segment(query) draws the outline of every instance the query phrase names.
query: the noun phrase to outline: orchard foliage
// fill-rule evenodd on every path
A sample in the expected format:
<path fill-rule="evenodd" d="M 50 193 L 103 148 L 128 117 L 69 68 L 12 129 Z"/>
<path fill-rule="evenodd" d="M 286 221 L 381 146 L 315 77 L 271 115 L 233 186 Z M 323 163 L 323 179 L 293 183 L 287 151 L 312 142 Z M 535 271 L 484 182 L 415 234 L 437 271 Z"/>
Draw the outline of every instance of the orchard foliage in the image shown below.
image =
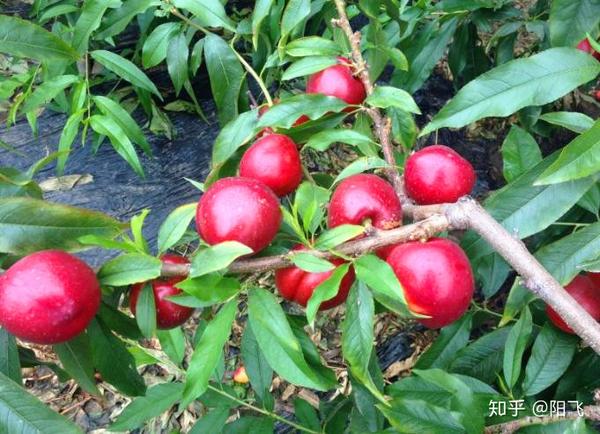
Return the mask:
<path fill-rule="evenodd" d="M 344 185 L 391 170 L 403 172 L 406 160 L 407 191 L 416 201 L 429 204 L 428 167 L 443 174 L 448 162 L 428 161 L 411 151 L 440 129 L 473 126 L 490 117 L 511 124 L 501 145 L 505 186 L 482 200 L 486 210 L 508 230 L 522 240 L 560 284 L 566 285 L 583 272 L 600 272 L 600 124 L 584 113 L 570 111 L 570 97 L 594 103 L 589 93 L 598 74 L 600 4 L 594 0 L 385 0 L 348 2 L 347 13 L 355 30 L 360 30 L 360 49 L 368 65 L 369 80 L 377 84 L 371 93 L 365 88 L 333 0 L 259 0 L 255 2 L 217 0 L 34 0 L 29 20 L 0 14 L 0 105 L 9 126 L 23 115 L 37 135 L 37 120 L 43 109 L 64 113 L 65 124 L 55 152 L 25 171 L 0 166 L 0 267 L 8 271 L 20 258 L 50 248 L 73 252 L 93 247 L 120 251 L 96 272 L 103 298 L 94 318 L 86 318 L 87 329 L 73 339 L 53 345 L 61 365 L 45 363 L 63 380 L 74 379 L 87 393 L 98 394 L 97 380 L 113 385 L 121 393 L 135 398 L 110 428 L 113 431 L 130 431 L 173 408 L 192 408 L 202 415 L 191 432 L 272 432 L 276 421 L 308 433 L 377 432 L 480 433 L 484 427 L 531 415 L 535 400 L 576 400 L 593 404 L 593 390 L 600 387 L 600 356 L 581 346 L 578 338 L 551 325 L 543 303 L 534 298 L 500 255 L 474 232 L 463 234 L 459 246 L 448 240 L 427 241 L 429 255 L 451 251 L 445 288 L 446 317 L 434 322 L 422 308 L 419 262 L 409 252 L 424 246 L 410 242 L 386 252 L 329 260 L 306 253 L 306 249 L 335 252 L 339 244 L 401 225 L 401 205 L 396 196 L 377 188 L 376 208 L 383 213 L 366 216 L 339 201 L 335 216 L 328 204 L 342 195 Z M 176 207 L 162 224 L 153 246 L 142 235 L 147 209 L 126 223 L 96 212 L 43 201 L 43 193 L 34 176 L 43 166 L 54 164 L 59 175 L 68 170 L 70 149 L 86 144 L 91 151 L 110 145 L 143 178 L 145 160 L 153 155 L 146 134 L 174 135 L 169 111 L 190 111 L 204 118 L 195 90 L 208 80 L 221 130 L 212 148 L 211 171 L 206 180 L 191 183 L 206 192 L 201 202 Z M 21 368 L 43 364 L 28 346 L 0 327 L 0 432 L 79 432 L 79 427 L 50 410 L 20 387 Z M 385 383 L 374 348 L 376 317 L 387 312 L 443 329 L 404 377 Z M 261 256 L 287 253 L 290 267 L 276 273 L 280 296 L 305 306 L 303 316 L 285 310 L 274 284 L 226 272 L 230 265 L 257 252 Z M 350 387 L 345 389 L 310 337 L 331 315 L 318 310 L 342 303 L 341 351 Z M 345 168 L 301 175 L 296 146 L 287 146 L 294 170 L 286 171 L 270 158 L 269 141 L 282 145 L 273 133 L 288 136 L 280 141 L 298 146 L 301 161 L 330 158 L 329 150 L 340 146 L 357 156 Z M 457 93 L 420 129 L 415 118 L 421 111 L 413 97 L 441 62 Z M 286 423 L 269 391 L 274 378 L 320 393 L 318 409 L 299 396 L 294 401 L 295 415 Z M 472 190 L 472 166 L 451 150 L 456 192 L 436 190 L 450 201 Z M 395 161 L 386 161 L 368 111 L 378 108 L 389 118 Z M 189 257 L 189 273 L 185 279 L 165 277 L 162 257 L 171 250 Z M 147 388 L 139 368 L 158 363 L 170 372 L 169 381 Z M 523 399 L 523 412 L 498 418 L 488 411 L 489 403 Z M 564 420 L 544 429 L 580 433 L 592 430 L 583 419 Z M 225 350 L 235 323 L 243 327 L 238 363 Z M 540 142 L 559 133 L 571 132 L 561 150 L 542 153 Z M 168 90 L 155 83 L 157 69 L 166 69 L 172 85 Z M 346 87 L 324 96 L 328 88 L 346 79 Z M 192 327 L 179 325 L 197 308 Z M 151 350 L 147 339 L 158 339 L 162 351 Z M 233 178 L 241 170 L 259 182 Z M 244 202 L 240 189 L 251 191 L 254 199 Z M 228 421 L 234 409 L 244 410 L 238 420 Z M 598 285 L 590 280 L 588 291 L 598 296 Z M 224 233 L 221 226 L 232 220 L 231 233 Z M 225 371 L 236 369 L 235 385 Z M 0 278 L 0 293 L 10 270 Z M 471 302 L 474 281 L 477 287 L 476 301 Z M 450 296 L 459 286 L 461 298 Z M 280 170 L 280 179 L 267 179 Z"/>

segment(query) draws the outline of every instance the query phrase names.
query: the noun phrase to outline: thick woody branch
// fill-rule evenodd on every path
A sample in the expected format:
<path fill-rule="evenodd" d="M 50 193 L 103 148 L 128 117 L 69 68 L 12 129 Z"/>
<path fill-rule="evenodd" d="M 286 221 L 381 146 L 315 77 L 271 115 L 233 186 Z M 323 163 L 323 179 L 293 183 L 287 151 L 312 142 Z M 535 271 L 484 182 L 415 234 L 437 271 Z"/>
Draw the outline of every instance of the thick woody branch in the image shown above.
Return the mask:
<path fill-rule="evenodd" d="M 393 153 L 393 144 L 391 140 L 391 120 L 383 115 L 377 108 L 369 108 L 367 112 L 373 121 L 375 126 L 375 130 L 382 148 L 385 160 L 390 166 L 386 171 L 386 175 L 392 184 L 399 198 L 404 202 L 405 198 L 403 180 L 396 168 L 396 162 Z M 335 0 L 335 2 L 339 18 L 333 20 L 333 23 L 342 29 L 350 42 L 352 59 L 357 69 L 357 73 L 363 84 L 368 95 L 373 93 L 374 87 L 370 78 L 368 66 L 361 52 L 360 46 L 361 38 L 360 32 L 354 32 L 351 27 L 346 11 L 345 0 Z"/>
<path fill-rule="evenodd" d="M 390 230 L 380 230 L 367 237 L 347 242 L 339 246 L 332 251 L 306 250 L 301 253 L 308 253 L 323 259 L 331 259 L 337 256 L 348 257 L 357 257 L 376 250 L 382 247 L 398 243 L 417 240 L 425 240 L 442 231 L 448 229 L 449 225 L 447 218 L 443 215 L 437 214 L 418 222 Z M 293 252 L 283 255 L 237 260 L 229 266 L 228 271 L 232 273 L 248 273 L 263 272 L 283 268 L 290 265 Z M 161 275 L 165 277 L 176 276 L 187 276 L 189 272 L 189 265 L 183 264 L 163 264 Z"/>
<path fill-rule="evenodd" d="M 594 421 L 600 421 L 600 406 L 587 406 L 583 408 L 583 415 L 576 411 L 568 411 L 563 414 L 554 416 L 541 416 L 537 417 L 533 416 L 529 416 L 524 418 L 486 427 L 485 430 L 485 434 L 511 434 L 516 432 L 520 429 L 531 425 L 546 424 L 568 420 L 574 420 L 583 417 L 586 419 Z"/>

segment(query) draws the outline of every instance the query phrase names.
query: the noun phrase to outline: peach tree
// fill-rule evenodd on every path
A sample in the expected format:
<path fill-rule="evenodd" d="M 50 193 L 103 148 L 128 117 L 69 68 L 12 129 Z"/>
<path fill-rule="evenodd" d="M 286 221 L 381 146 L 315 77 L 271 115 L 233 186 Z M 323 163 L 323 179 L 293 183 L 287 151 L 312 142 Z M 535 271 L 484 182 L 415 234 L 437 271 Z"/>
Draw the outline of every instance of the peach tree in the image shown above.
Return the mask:
<path fill-rule="evenodd" d="M 273 432 L 279 425 L 307 433 L 431 432 L 436 433 L 525 432 L 590 432 L 600 413 L 596 391 L 600 386 L 600 190 L 600 127 L 595 119 L 573 108 L 598 106 L 591 91 L 600 72 L 598 34 L 600 6 L 593 0 L 518 2 L 504 0 L 383 1 L 265 0 L 244 3 L 210 0 L 34 1 L 30 20 L 0 14 L 0 51 L 7 73 L 0 77 L 0 102 L 10 126 L 22 115 L 37 134 L 39 114 L 46 109 L 64 113 L 65 125 L 55 152 L 25 171 L 0 166 L 0 432 L 80 433 L 80 428 L 23 390 L 21 368 L 44 365 L 91 396 L 101 396 L 108 387 L 133 399 L 107 429 L 116 431 L 171 429 L 199 433 Z M 124 223 L 103 213 L 45 201 L 35 175 L 44 165 L 55 164 L 59 176 L 68 168 L 70 150 L 80 142 L 95 149 L 107 142 L 143 178 L 143 162 L 153 154 L 146 133 L 173 135 L 169 110 L 188 110 L 205 117 L 196 95 L 199 74 L 209 82 L 221 130 L 213 145 L 210 172 L 205 180 L 190 180 L 190 189 L 198 189 L 199 201 L 173 209 L 150 244 L 142 232 L 150 209 Z M 447 129 L 492 129 L 490 118 L 498 127 L 504 186 L 475 201 L 470 196 L 477 175 L 470 162 L 436 137 Z M 384 317 L 433 329 L 436 338 L 417 350 L 400 373 L 384 376 L 376 355 L 376 327 Z M 456 92 L 439 111 L 426 119 L 414 97 L 436 70 L 451 79 Z M 119 252 L 95 271 L 71 253 L 93 248 Z M 294 386 L 293 415 L 283 414 L 278 389 Z M 173 88 L 161 90 L 151 78 L 151 68 L 165 68 Z M 152 366 L 161 368 L 163 382 L 149 386 L 142 374 Z M 171 421 L 158 427 L 160 416 L 191 414 L 195 424 Z M 58 363 L 38 358 L 39 345 L 50 345 Z M 540 403 L 566 403 L 560 416 L 540 409 Z M 329 340 L 321 332 L 329 323 L 340 324 Z M 546 145 L 557 134 L 566 138 L 551 152 Z"/>

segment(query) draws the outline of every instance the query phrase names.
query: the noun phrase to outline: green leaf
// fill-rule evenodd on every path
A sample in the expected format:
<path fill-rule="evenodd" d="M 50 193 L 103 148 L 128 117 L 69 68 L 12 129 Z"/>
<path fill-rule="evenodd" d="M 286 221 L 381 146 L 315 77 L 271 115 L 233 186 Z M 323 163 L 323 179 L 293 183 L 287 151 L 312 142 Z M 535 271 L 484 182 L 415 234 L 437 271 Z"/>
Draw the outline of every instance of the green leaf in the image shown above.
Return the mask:
<path fill-rule="evenodd" d="M 79 111 L 70 115 L 62 130 L 58 146 L 58 151 L 62 154 L 58 157 L 57 164 L 57 173 L 61 176 L 64 172 L 64 168 L 66 164 L 70 151 L 72 145 L 78 132 L 80 123 L 82 121 L 85 110 L 79 110 Z"/>
<path fill-rule="evenodd" d="M 108 116 L 120 126 L 123 131 L 131 141 L 139 145 L 147 155 L 153 155 L 150 146 L 137 122 L 132 117 L 128 111 L 123 108 L 120 104 L 109 98 L 102 96 L 93 96 L 93 100 L 96 105 L 102 112 L 104 114 Z"/>
<path fill-rule="evenodd" d="M 413 372 L 420 377 L 450 393 L 453 397 L 450 401 L 450 409 L 460 414 L 459 420 L 469 433 L 480 433 L 484 431 L 485 422 L 484 414 L 488 410 L 489 402 L 483 402 L 480 400 L 476 400 L 475 395 L 471 389 L 459 377 L 447 373 L 440 369 L 431 369 L 429 370 L 414 370 Z"/>
<path fill-rule="evenodd" d="M 348 363 L 353 376 L 363 385 L 381 402 L 385 402 L 385 399 L 375 384 L 369 370 L 369 365 L 374 343 L 374 315 L 375 311 L 373 298 L 370 292 L 363 283 L 359 282 L 352 286 L 346 302 L 346 315 L 342 325 L 342 350 L 344 357 Z"/>
<path fill-rule="evenodd" d="M 539 178 L 540 174 L 556 160 L 557 154 L 551 155 L 503 188 L 493 193 L 484 203 L 485 209 L 510 232 L 522 239 L 546 229 L 568 211 L 589 189 L 594 182 L 593 178 L 586 178 L 575 181 L 545 186 L 535 186 L 534 181 Z M 492 253 L 493 249 L 477 235 L 471 232 L 463 238 L 461 245 L 472 261 Z"/>
<path fill-rule="evenodd" d="M 542 161 L 542 153 L 535 139 L 525 130 L 513 124 L 502 144 L 502 153 L 504 177 L 508 183 L 524 173 L 529 169 Z"/>
<path fill-rule="evenodd" d="M 0 15 L 0 52 L 13 56 L 29 58 L 45 62 L 50 61 L 63 60 L 74 61 L 79 58 L 78 52 L 56 35 L 33 23 L 16 17 L 5 15 Z"/>
<path fill-rule="evenodd" d="M 404 317 L 414 317 L 407 307 L 403 289 L 393 270 L 388 263 L 380 259 L 372 253 L 361 257 L 355 261 L 354 266 L 358 280 L 364 282 L 371 289 L 376 300 L 392 311 Z"/>
<path fill-rule="evenodd" d="M 366 103 L 374 107 L 385 108 L 395 107 L 410 113 L 421 114 L 420 110 L 413 98 L 409 93 L 401 89 L 390 86 L 376 86 L 372 94 L 367 97 Z"/>
<path fill-rule="evenodd" d="M 546 323 L 537 337 L 532 348 L 532 353 L 525 370 L 525 377 L 522 385 L 524 396 L 531 396 L 535 395 L 549 387 L 561 377 L 567 369 L 576 351 L 578 340 L 576 336 L 566 334 L 554 327 L 550 323 Z"/>
<path fill-rule="evenodd" d="M 35 434 L 39 433 L 50 434 L 78 434 L 83 433 L 77 426 L 67 419 L 53 411 L 43 403 L 33 396 L 26 390 L 13 382 L 10 378 L 0 372 L 0 432 L 6 433 Z"/>
<path fill-rule="evenodd" d="M 293 57 L 324 56 L 328 56 L 331 58 L 336 56 L 342 54 L 342 50 L 340 48 L 334 41 L 316 36 L 309 36 L 307 37 L 299 38 L 292 41 L 286 45 L 286 54 Z"/>
<path fill-rule="evenodd" d="M 173 4 L 175 7 L 184 9 L 189 11 L 194 15 L 199 25 L 210 27 L 222 27 L 235 33 L 235 24 L 227 15 L 222 2 L 218 0 L 174 0 Z"/>
<path fill-rule="evenodd" d="M 126 0 L 121 7 L 115 9 L 105 16 L 100 31 L 95 35 L 95 39 L 105 39 L 116 35 L 124 31 L 134 18 L 135 16 L 144 12 L 152 6 L 159 6 L 161 3 L 157 0 Z"/>
<path fill-rule="evenodd" d="M 149 339 L 153 337 L 155 333 L 157 325 L 157 317 L 156 319 L 157 311 L 153 288 L 150 283 L 143 284 L 143 286 L 139 294 L 136 304 L 136 315 L 135 315 L 138 326 L 143 336 Z"/>
<path fill-rule="evenodd" d="M 330 195 L 330 191 L 311 182 L 305 181 L 299 187 L 296 191 L 294 199 L 294 207 L 301 219 L 305 231 L 312 235 L 318 230 L 322 222 Z"/>
<path fill-rule="evenodd" d="M 94 369 L 89 336 L 84 332 L 67 342 L 53 346 L 53 350 L 57 355 L 65 371 L 76 380 L 77 384 L 89 393 L 99 396 L 100 392 L 96 386 L 96 382 L 94 376 Z"/>
<path fill-rule="evenodd" d="M 144 177 L 144 172 L 135 149 L 128 136 L 118 123 L 113 120 L 112 117 L 101 115 L 94 115 L 90 117 L 90 127 L 100 135 L 108 137 L 113 147 L 122 158 L 126 160 L 139 177 Z"/>
<path fill-rule="evenodd" d="M 312 254 L 299 251 L 301 252 L 294 253 L 291 257 L 291 262 L 299 268 L 306 271 L 313 273 L 317 273 L 326 272 L 334 269 L 335 267 L 333 264 L 325 259 L 320 258 Z"/>
<path fill-rule="evenodd" d="M 322 303 L 333 298 L 337 295 L 342 280 L 348 272 L 350 265 L 346 263 L 339 266 L 332 272 L 330 276 L 316 287 L 313 292 L 308 301 L 306 309 L 306 315 L 309 325 L 314 329 L 314 323 L 318 309 Z"/>
<path fill-rule="evenodd" d="M 312 136 L 306 144 L 305 147 L 315 149 L 319 151 L 325 151 L 334 143 L 343 143 L 356 146 L 360 146 L 362 145 L 369 146 L 375 144 L 371 138 L 357 131 L 343 128 L 341 129 L 324 130 Z"/>
<path fill-rule="evenodd" d="M 96 235 L 110 237 L 116 236 L 121 230 L 121 224 L 105 214 L 64 205 L 55 204 L 36 199 L 24 197 L 0 198 L 0 252 L 22 255 L 41 250 L 50 249 L 75 250 L 84 247 L 77 239 L 85 235 Z"/>
<path fill-rule="evenodd" d="M 225 125 L 219 133 L 213 146 L 212 157 L 212 163 L 214 167 L 224 163 L 241 147 L 250 141 L 256 134 L 258 130 L 256 126 L 258 122 L 258 116 L 257 109 L 243 113 Z"/>
<path fill-rule="evenodd" d="M 310 119 L 317 119 L 328 113 L 333 112 L 338 113 L 345 109 L 348 105 L 343 101 L 334 97 L 317 94 L 301 94 L 285 99 L 273 106 L 265 113 L 261 117 L 258 123 L 258 128 L 271 127 L 275 127 L 290 128 L 302 115 L 306 115 Z"/>
<path fill-rule="evenodd" d="M 260 33 L 260 28 L 262 23 L 264 19 L 268 17 L 272 10 L 274 0 L 257 0 L 254 5 L 254 8 L 252 16 L 252 38 L 253 46 L 255 50 L 258 48 L 258 40 Z"/>
<path fill-rule="evenodd" d="M 456 29 L 457 23 L 457 18 L 452 18 L 447 21 L 437 29 L 433 28 L 433 24 L 424 28 L 404 51 L 410 66 L 407 72 L 400 70 L 396 70 L 392 82 L 393 85 L 402 87 L 408 92 L 412 94 L 419 89 L 430 75 L 434 68 L 445 52 L 446 48 Z"/>
<path fill-rule="evenodd" d="M 196 202 L 184 205 L 177 208 L 171 212 L 161 225 L 159 229 L 157 242 L 159 253 L 163 253 L 178 243 L 184 235 L 196 213 L 197 204 Z"/>
<path fill-rule="evenodd" d="M 294 399 L 294 414 L 298 421 L 304 426 L 310 429 L 319 431 L 320 427 L 320 421 L 316 410 L 305 400 L 299 397 Z"/>
<path fill-rule="evenodd" d="M 176 95 L 179 94 L 183 85 L 188 79 L 188 66 L 189 50 L 185 33 L 181 31 L 170 39 L 167 52 L 167 63 L 168 71 L 176 91 Z"/>
<path fill-rule="evenodd" d="M 189 278 L 177 284 L 176 286 L 195 298 L 197 302 L 194 307 L 206 307 L 225 302 L 238 293 L 241 289 L 240 283 L 236 278 L 223 277 L 217 274 L 209 274 L 199 277 L 193 278 Z M 178 303 L 181 297 L 170 297 L 170 300 Z"/>
<path fill-rule="evenodd" d="M 67 87 L 78 81 L 80 77 L 73 75 L 60 75 L 62 76 L 54 77 L 51 81 L 46 81 L 39 85 L 35 90 L 25 101 L 21 109 L 22 113 L 28 113 L 48 103 Z"/>
<path fill-rule="evenodd" d="M 511 182 L 532 167 L 539 163 L 542 159 L 542 155 L 539 147 L 536 141 L 528 132 L 513 124 L 502 145 L 501 149 L 503 160 L 503 170 L 504 176 L 507 182 Z"/>
<path fill-rule="evenodd" d="M 558 158 L 555 162 L 542 173 L 536 183 L 536 185 L 543 185 L 560 183 L 580 179 L 596 173 L 600 170 L 600 121 L 596 121 L 592 128 L 586 131 L 578 136 L 566 146 L 562 149 Z"/>
<path fill-rule="evenodd" d="M 0 373 L 11 379 L 16 383 L 20 385 L 22 384 L 21 369 L 19 358 L 18 350 L 15 337 L 9 333 L 6 329 L 0 327 Z"/>
<path fill-rule="evenodd" d="M 433 368 L 448 369 L 456 356 L 458 351 L 465 347 L 469 341 L 470 332 L 472 327 L 472 315 L 468 313 L 457 321 L 441 329 L 440 334 L 433 343 L 419 358 L 414 367 L 418 369 L 428 369 Z"/>
<path fill-rule="evenodd" d="M 222 38 L 211 33 L 205 37 L 204 50 L 204 55 L 209 76 L 212 94 L 218 110 L 219 123 L 223 126 L 238 116 L 238 99 L 244 80 L 244 71 L 236 55 L 228 44 Z"/>
<path fill-rule="evenodd" d="M 493 382 L 497 374 L 502 368 L 504 347 L 511 327 L 503 327 L 485 335 L 458 352 L 455 359 L 451 365 L 451 371 L 471 376 L 487 383 Z"/>
<path fill-rule="evenodd" d="M 281 32 L 280 43 L 285 43 L 290 33 L 298 26 L 309 16 L 311 8 L 311 0 L 289 0 L 286 5 L 281 21 Z"/>
<path fill-rule="evenodd" d="M 180 366 L 185 356 L 185 348 L 186 340 L 185 335 L 181 327 L 177 327 L 166 330 L 157 330 L 156 334 L 159 339 L 161 346 L 161 348 L 175 364 Z"/>
<path fill-rule="evenodd" d="M 252 249 L 236 241 L 226 241 L 200 251 L 193 258 L 190 271 L 190 277 L 197 277 L 227 268 L 233 261 L 242 256 L 253 253 Z"/>
<path fill-rule="evenodd" d="M 503 364 L 504 375 L 508 387 L 512 390 L 520 376 L 522 363 L 522 359 L 531 335 L 533 326 L 532 317 L 529 309 L 525 308 L 522 313 L 520 318 L 511 330 L 506 341 Z"/>
<path fill-rule="evenodd" d="M 567 371 L 561 378 L 556 389 L 555 397 L 558 399 L 567 399 L 576 395 L 581 396 L 582 392 L 591 394 L 596 388 L 600 386 L 600 358 L 591 348 L 587 348 L 576 354 L 572 363 Z"/>
<path fill-rule="evenodd" d="M 186 381 L 182 399 L 181 408 L 185 408 L 195 399 L 201 395 L 207 390 L 209 381 L 217 365 L 222 354 L 223 348 L 228 339 L 237 310 L 237 300 L 232 300 L 224 305 L 218 313 L 205 329 L 195 349 L 189 364 L 186 374 Z"/>
<path fill-rule="evenodd" d="M 465 430 L 463 426 L 459 421 L 460 414 L 433 405 L 427 402 L 418 400 L 412 400 L 396 399 L 391 402 L 391 409 L 379 404 L 378 408 L 388 420 L 393 428 L 400 432 L 411 433 L 419 432 L 447 434 L 457 433 L 464 434 Z"/>
<path fill-rule="evenodd" d="M 574 112 L 568 112 L 564 111 L 562 112 L 553 112 L 542 114 L 539 118 L 546 122 L 566 128 L 577 133 L 582 133 L 590 129 L 594 124 L 594 120 L 590 117 L 582 113 Z"/>
<path fill-rule="evenodd" d="M 347 241 L 352 239 L 364 233 L 365 229 L 363 226 L 357 225 L 344 224 L 328 230 L 323 233 L 315 242 L 315 248 L 322 250 L 332 249 Z"/>
<path fill-rule="evenodd" d="M 198 434 L 223 432 L 223 428 L 229 416 L 230 408 L 226 406 L 218 407 L 211 410 L 196 422 L 188 434 Z"/>
<path fill-rule="evenodd" d="M 103 285 L 114 286 L 125 286 L 135 283 L 147 281 L 159 277 L 161 272 L 162 262 L 157 258 L 145 254 L 137 253 L 127 253 L 110 260 L 103 264 L 98 273 L 98 277 Z"/>
<path fill-rule="evenodd" d="M 336 58 L 328 56 L 308 56 L 294 62 L 286 69 L 281 78 L 284 81 L 289 80 L 308 75 L 321 71 L 336 64 L 337 62 Z"/>
<path fill-rule="evenodd" d="M 146 423 L 170 409 L 181 398 L 183 391 L 183 383 L 174 382 L 172 383 L 163 383 L 149 388 L 145 396 L 137 398 L 128 405 L 110 427 L 110 431 L 127 431 L 134 430 L 141 427 Z"/>
<path fill-rule="evenodd" d="M 142 49 L 142 63 L 143 67 L 148 69 L 157 65 L 167 58 L 167 49 L 172 35 L 176 33 L 180 28 L 180 24 L 176 22 L 168 22 L 158 25 L 148 36 L 144 42 Z"/>
<path fill-rule="evenodd" d="M 87 0 L 82 4 L 81 13 L 75 24 L 73 34 L 72 44 L 76 51 L 81 55 L 88 51 L 89 39 L 90 35 L 99 27 L 103 16 L 107 9 L 108 8 L 119 8 L 123 3 L 119 0 Z"/>
<path fill-rule="evenodd" d="M 526 106 L 540 106 L 556 100 L 581 85 L 595 78 L 600 72 L 600 63 L 586 53 L 573 48 L 552 48 L 526 58 L 509 61 L 483 74 L 463 87 L 440 111 L 422 131 L 421 136 L 443 127 L 459 128 L 486 117 L 495 116 L 508 116 Z"/>
<path fill-rule="evenodd" d="M 241 355 L 248 376 L 253 389 L 260 398 L 264 401 L 266 396 L 270 394 L 269 390 L 272 383 L 273 371 L 266 359 L 264 354 L 261 350 L 250 323 L 247 323 L 243 333 L 241 345 Z"/>
<path fill-rule="evenodd" d="M 552 0 L 551 4 L 549 21 L 550 41 L 553 46 L 574 46 L 590 32 L 596 28 L 600 19 L 600 4 L 594 0 L 580 0 L 576 1 L 562 0 Z"/>
<path fill-rule="evenodd" d="M 104 50 L 95 50 L 90 53 L 93 59 L 94 59 L 109 70 L 113 72 L 120 77 L 129 82 L 133 85 L 156 95 L 162 100 L 162 96 L 152 81 L 148 78 L 146 74 L 142 71 L 132 62 L 115 53 Z"/>
<path fill-rule="evenodd" d="M 315 371 L 306 361 L 301 347 L 290 326 L 282 309 L 274 295 L 264 289 L 256 288 L 249 292 L 248 308 L 249 320 L 258 344 L 270 366 L 284 379 L 294 384 L 322 391 L 326 391 L 336 385 L 318 375 Z"/>
<path fill-rule="evenodd" d="M 344 179 L 356 174 L 366 172 L 364 171 L 380 168 L 384 168 L 389 167 L 386 161 L 378 157 L 374 157 L 362 157 L 357 159 L 343 169 L 335 179 L 333 183 L 334 185 Z"/>
<path fill-rule="evenodd" d="M 131 317 L 105 302 L 101 302 L 100 309 L 98 315 L 107 326 L 116 333 L 122 336 L 133 340 L 137 340 L 143 338 L 134 318 Z"/>

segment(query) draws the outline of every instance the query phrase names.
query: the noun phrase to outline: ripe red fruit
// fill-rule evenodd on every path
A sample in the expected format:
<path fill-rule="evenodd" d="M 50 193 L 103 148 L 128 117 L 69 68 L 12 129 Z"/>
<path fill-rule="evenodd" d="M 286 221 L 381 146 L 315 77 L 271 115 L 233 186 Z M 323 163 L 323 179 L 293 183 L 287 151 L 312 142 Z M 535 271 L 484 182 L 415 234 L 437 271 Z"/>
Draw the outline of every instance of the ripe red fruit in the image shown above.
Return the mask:
<path fill-rule="evenodd" d="M 432 317 L 417 320 L 428 328 L 441 328 L 453 322 L 459 318 L 467 311 L 474 292 L 474 280 L 472 270 L 467 256 L 457 244 L 447 239 L 441 238 L 433 238 L 426 242 L 410 242 L 396 245 L 388 255 L 387 260 L 403 287 L 408 306 L 412 312 Z"/>
<path fill-rule="evenodd" d="M 297 146 L 289 137 L 281 134 L 267 134 L 255 142 L 244 154 L 240 163 L 240 176 L 260 180 L 278 196 L 284 196 L 294 191 L 300 183 L 302 178 L 302 165 Z"/>
<path fill-rule="evenodd" d="M 167 299 L 169 297 L 181 294 L 182 290 L 174 286 L 185 278 L 183 277 L 163 278 L 156 279 L 151 282 L 155 300 L 157 327 L 160 329 L 170 329 L 181 325 L 187 321 L 193 313 L 195 309 L 179 305 Z M 130 310 L 135 316 L 138 298 L 142 289 L 148 283 L 144 282 L 133 285 L 130 294 Z M 186 258 L 176 255 L 170 254 L 166 254 L 161 257 L 162 263 L 173 264 L 186 264 L 190 262 Z"/>
<path fill-rule="evenodd" d="M 566 284 L 565 289 L 595 320 L 600 321 L 600 288 L 596 286 L 590 278 L 584 275 L 577 275 L 567 286 Z M 574 335 L 573 331 L 551 307 L 547 306 L 546 313 L 553 324 L 560 329 Z"/>
<path fill-rule="evenodd" d="M 249 247 L 256 253 L 269 245 L 278 231 L 282 218 L 278 200 L 274 193 L 261 182 L 250 178 L 231 177 L 218 180 L 200 198 L 196 215 L 196 229 L 204 241 L 211 245 L 217 244 L 225 241 L 237 241 Z"/>
<path fill-rule="evenodd" d="M 596 272 L 598 273 L 588 273 L 586 276 L 592 281 L 595 286 L 595 287 L 600 288 L 600 272 Z"/>
<path fill-rule="evenodd" d="M 443 145 L 432 145 L 412 154 L 406 161 L 404 178 L 406 191 L 411 198 L 419 204 L 434 204 L 450 202 L 455 202 L 461 197 L 470 193 L 475 183 L 476 177 L 475 172 L 471 164 L 452 149 Z"/>
<path fill-rule="evenodd" d="M 600 53 L 594 50 L 594 49 L 589 41 L 587 37 L 583 39 L 582 39 L 577 46 L 577 49 L 588 53 L 592 55 L 598 60 L 600 60 Z"/>
<path fill-rule="evenodd" d="M 66 252 L 55 250 L 47 250 L 34 253 L 18 261 L 0 277 L 0 325 L 17 337 L 25 341 L 41 344 L 55 344 L 67 341 L 80 334 L 87 326 L 97 312 L 101 298 L 100 286 L 94 272 L 85 262 Z"/>
<path fill-rule="evenodd" d="M 307 79 L 306 93 L 311 94 L 316 93 L 336 97 L 343 100 L 349 104 L 358 105 L 362 103 L 366 97 L 366 92 L 363 84 L 360 79 L 355 77 L 350 66 L 350 60 L 343 57 L 337 57 L 338 63 L 314 74 Z"/>
<path fill-rule="evenodd" d="M 313 273 L 305 271 L 295 266 L 285 268 L 275 271 L 275 279 L 276 285 L 282 297 L 288 300 L 293 301 L 305 307 L 314 291 L 317 286 L 330 277 L 334 270 L 317 273 Z M 338 293 L 335 297 L 322 303 L 318 310 L 324 310 L 329 309 L 344 303 L 355 278 L 354 270 L 351 267 L 341 281 Z M 340 259 L 333 259 L 330 262 L 337 266 L 341 265 L 345 262 Z M 301 245 L 296 245 L 293 250 L 303 250 L 306 248 Z"/>
<path fill-rule="evenodd" d="M 374 227 L 385 230 L 400 226 L 402 222 L 402 215 L 401 204 L 392 186 L 378 176 L 370 174 L 358 174 L 349 177 L 340 182 L 333 194 L 329 205 L 328 218 L 328 227 L 332 228 L 344 224 L 351 224 L 360 225 L 369 220 Z"/>

